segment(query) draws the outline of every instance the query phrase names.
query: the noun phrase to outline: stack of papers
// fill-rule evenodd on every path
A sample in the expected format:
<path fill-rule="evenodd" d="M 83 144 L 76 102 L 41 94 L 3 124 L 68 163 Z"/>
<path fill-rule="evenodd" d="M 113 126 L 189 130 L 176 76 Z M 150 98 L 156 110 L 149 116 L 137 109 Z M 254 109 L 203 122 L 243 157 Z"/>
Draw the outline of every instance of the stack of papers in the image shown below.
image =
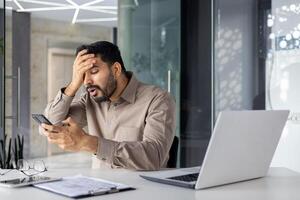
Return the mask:
<path fill-rule="evenodd" d="M 35 187 L 49 191 L 66 196 L 73 198 L 84 197 L 88 196 L 99 195 L 117 192 L 126 190 L 135 189 L 131 187 L 120 183 L 117 183 L 101 179 L 100 179 L 78 175 L 76 176 L 69 177 L 65 177 L 60 181 L 53 182 L 47 183 L 43 183 L 34 185 Z"/>

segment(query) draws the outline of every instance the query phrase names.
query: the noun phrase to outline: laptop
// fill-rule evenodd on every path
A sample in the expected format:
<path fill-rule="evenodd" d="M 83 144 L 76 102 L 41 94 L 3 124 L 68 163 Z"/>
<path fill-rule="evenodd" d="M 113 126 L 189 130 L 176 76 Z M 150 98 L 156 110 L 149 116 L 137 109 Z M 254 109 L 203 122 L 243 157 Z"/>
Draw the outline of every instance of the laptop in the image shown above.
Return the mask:
<path fill-rule="evenodd" d="M 201 167 L 185 168 L 152 172 L 146 172 L 140 175 L 141 177 L 151 181 L 196 189 L 200 189 L 223 185 L 232 183 L 264 177 L 267 173 L 282 132 L 290 112 L 285 110 L 277 111 L 264 111 L 224 111 L 219 114 Z"/>

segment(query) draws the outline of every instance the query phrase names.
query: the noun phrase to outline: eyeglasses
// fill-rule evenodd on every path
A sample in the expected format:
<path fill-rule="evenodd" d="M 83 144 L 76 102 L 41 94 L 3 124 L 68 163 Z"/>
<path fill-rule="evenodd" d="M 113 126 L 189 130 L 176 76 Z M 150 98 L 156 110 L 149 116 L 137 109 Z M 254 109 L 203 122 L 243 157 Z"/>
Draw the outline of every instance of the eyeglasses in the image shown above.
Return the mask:
<path fill-rule="evenodd" d="M 22 159 L 18 160 L 18 161 L 15 169 L 0 169 L 0 176 L 2 176 L 10 172 L 11 171 L 16 170 L 20 172 L 29 177 L 31 177 L 37 175 L 46 171 L 47 171 L 47 169 L 43 161 L 41 160 L 30 161 Z"/>

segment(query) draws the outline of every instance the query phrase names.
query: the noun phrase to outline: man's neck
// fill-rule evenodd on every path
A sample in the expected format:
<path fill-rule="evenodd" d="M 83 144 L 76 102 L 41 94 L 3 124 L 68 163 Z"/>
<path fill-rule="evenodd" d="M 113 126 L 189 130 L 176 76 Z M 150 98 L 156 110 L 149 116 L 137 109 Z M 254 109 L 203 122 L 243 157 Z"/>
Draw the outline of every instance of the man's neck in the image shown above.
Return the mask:
<path fill-rule="evenodd" d="M 117 87 L 115 91 L 111 97 L 110 96 L 110 101 L 114 102 L 118 100 L 127 86 L 129 81 L 129 78 L 124 74 L 123 73 L 119 80 L 117 80 Z"/>

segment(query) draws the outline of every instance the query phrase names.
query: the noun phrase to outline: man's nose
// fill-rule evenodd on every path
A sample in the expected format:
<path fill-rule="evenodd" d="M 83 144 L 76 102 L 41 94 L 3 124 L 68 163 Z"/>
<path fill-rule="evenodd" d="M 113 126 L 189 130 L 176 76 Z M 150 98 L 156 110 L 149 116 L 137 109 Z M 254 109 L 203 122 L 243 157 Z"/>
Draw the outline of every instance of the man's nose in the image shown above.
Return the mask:
<path fill-rule="evenodd" d="M 84 80 L 84 85 L 91 84 L 93 83 L 91 77 L 89 73 L 85 73 Z"/>

